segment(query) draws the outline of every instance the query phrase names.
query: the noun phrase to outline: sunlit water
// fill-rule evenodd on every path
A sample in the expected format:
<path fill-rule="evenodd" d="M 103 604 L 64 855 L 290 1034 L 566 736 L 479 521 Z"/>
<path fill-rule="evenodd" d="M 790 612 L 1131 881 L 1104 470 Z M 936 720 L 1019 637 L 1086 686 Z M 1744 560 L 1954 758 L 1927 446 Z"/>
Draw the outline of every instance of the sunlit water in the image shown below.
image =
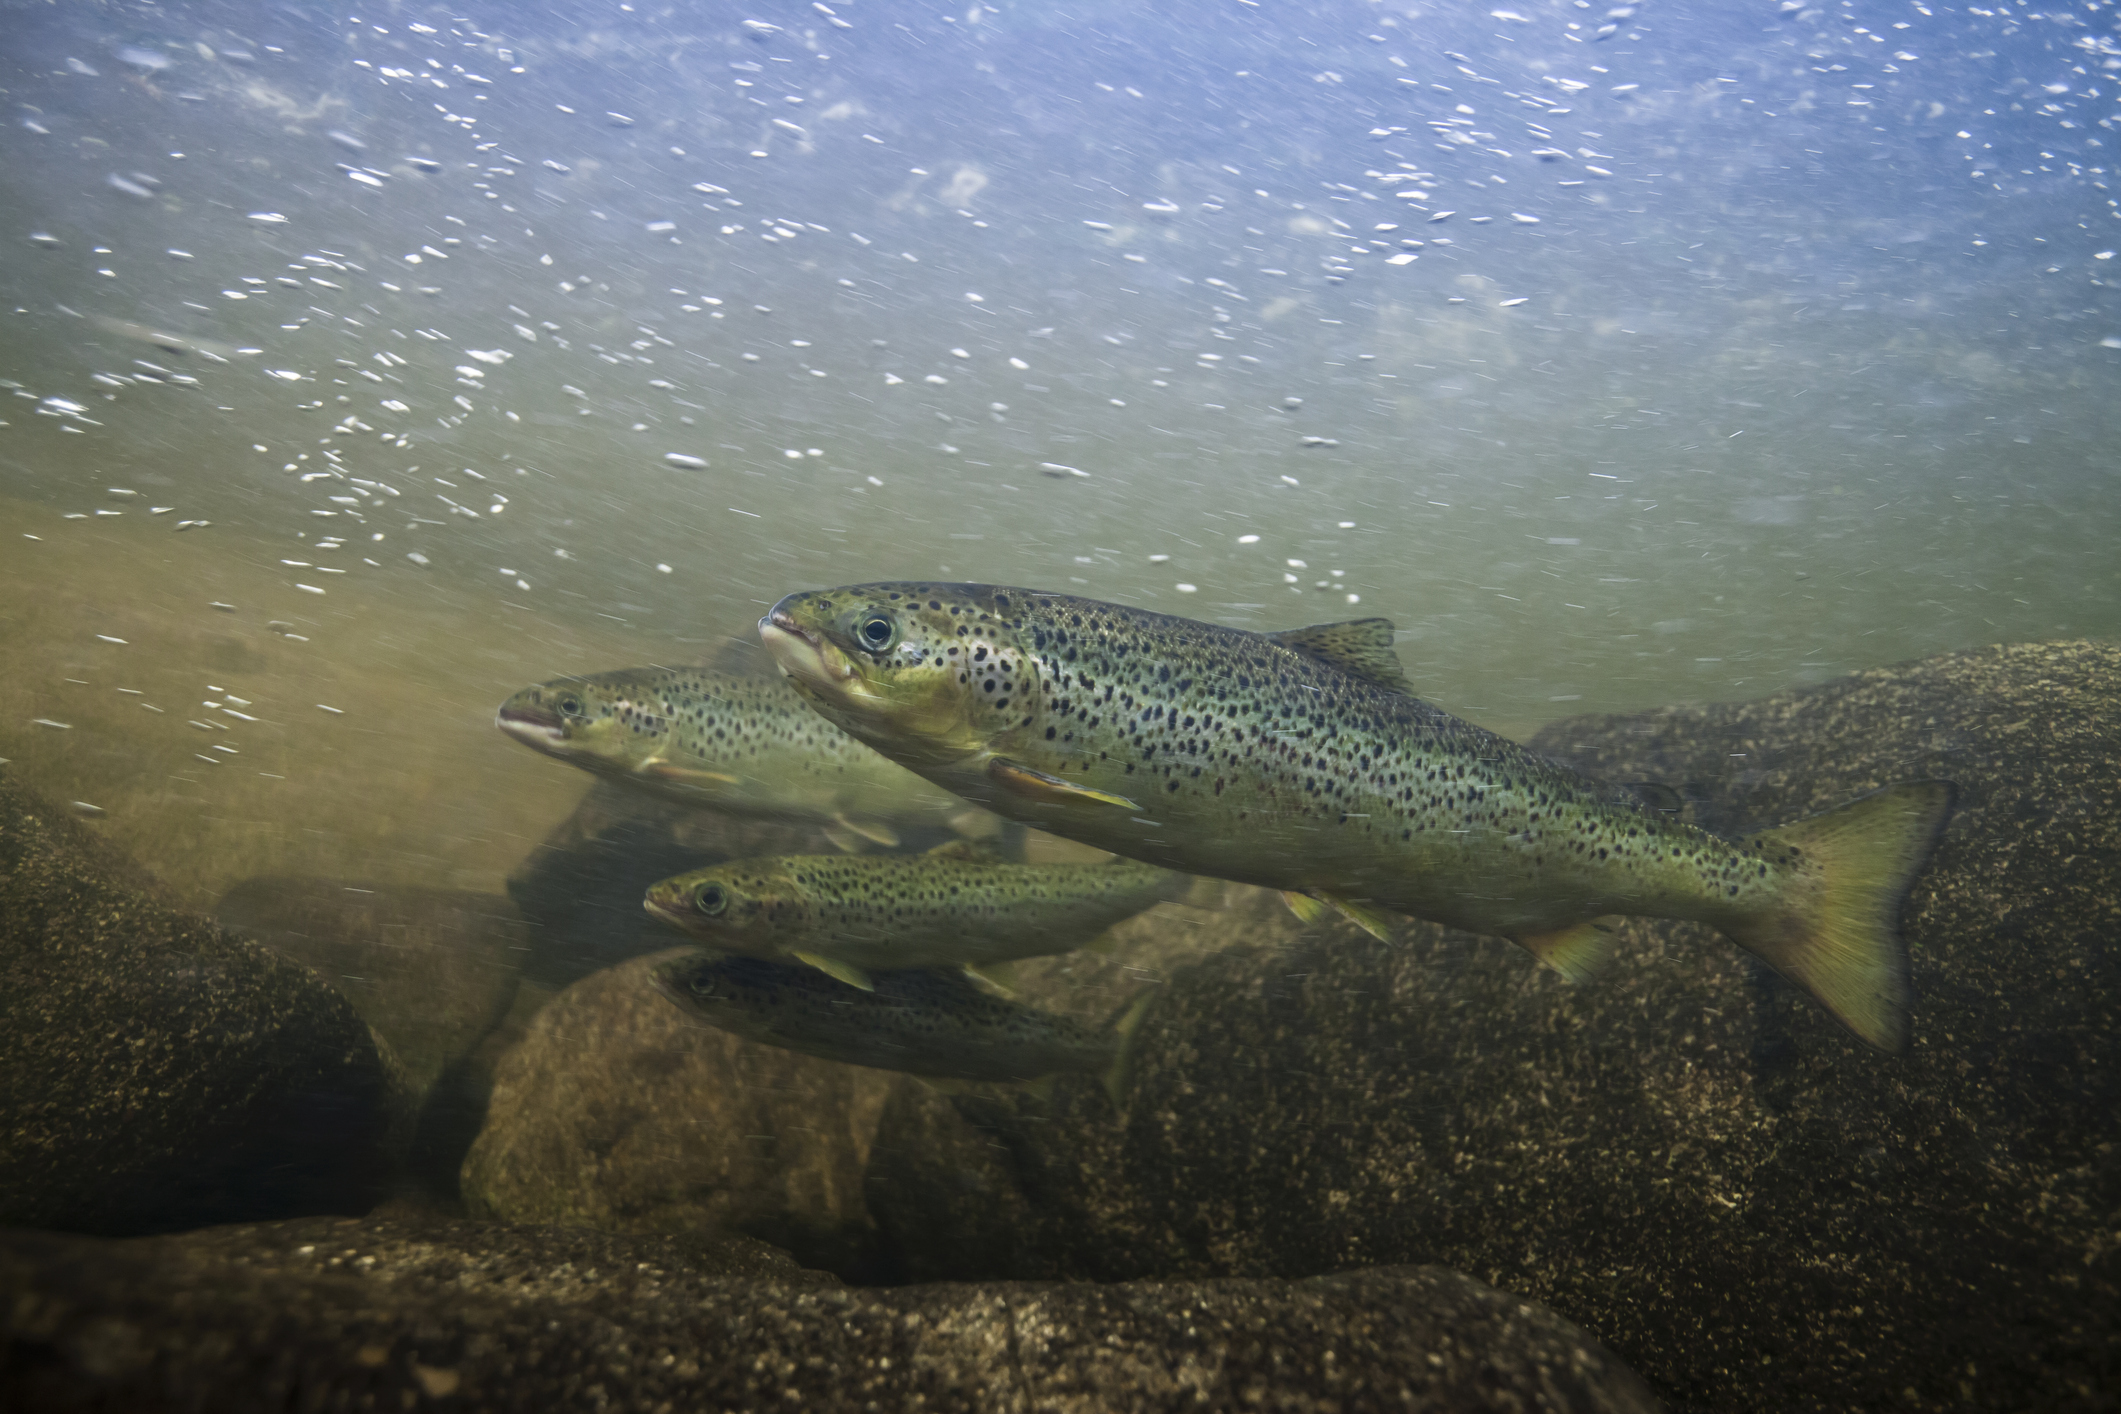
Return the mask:
<path fill-rule="evenodd" d="M 880 577 L 941 576 L 1044 586 L 1257 628 L 1386 614 L 1419 689 L 1448 708 L 1518 735 L 1557 715 L 1761 693 L 1969 643 L 2116 632 L 2121 239 L 2112 172 L 2121 65 L 2113 8 L 1648 6 L 1616 22 L 1579 3 L 892 7 L 861 1 L 739 10 L 671 5 L 9 7 L 0 44 L 10 108 L 0 159 L 4 289 L 0 745 L 33 784 L 86 806 L 198 902 L 248 873 L 289 871 L 490 888 L 577 795 L 581 779 L 498 738 L 490 709 L 516 685 L 564 672 L 703 658 L 789 589 Z"/>

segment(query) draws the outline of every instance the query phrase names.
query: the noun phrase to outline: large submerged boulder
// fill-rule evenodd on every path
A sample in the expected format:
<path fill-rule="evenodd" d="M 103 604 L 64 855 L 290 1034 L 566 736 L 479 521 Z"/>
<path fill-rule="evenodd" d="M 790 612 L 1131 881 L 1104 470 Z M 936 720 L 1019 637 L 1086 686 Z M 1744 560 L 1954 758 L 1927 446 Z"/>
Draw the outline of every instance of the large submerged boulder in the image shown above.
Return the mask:
<path fill-rule="evenodd" d="M 743 1233 L 789 1249 L 811 1265 L 870 1277 L 876 1233 L 864 1203 L 862 1177 L 891 1076 L 753 1043 L 699 1024 L 665 999 L 649 980 L 652 965 L 676 953 L 668 949 L 602 970 L 564 990 L 531 1022 L 526 1036 L 499 1059 L 485 1122 L 462 1166 L 462 1193 L 471 1213 L 519 1222 L 564 1223 L 635 1232 Z"/>
<path fill-rule="evenodd" d="M 349 1003 L 308 968 L 164 903 L 138 868 L 108 849 L 74 818 L 0 774 L 0 1223 L 117 1235 L 302 1213 L 365 1211 L 383 1195 L 408 1116 L 402 1074 Z"/>
<path fill-rule="evenodd" d="M 743 1238 L 681 1239 L 401 1218 L 307 1220 L 119 1242 L 0 1231 L 0 1407 L 235 1414 L 303 1408 L 550 1410 L 585 1408 L 1021 1411 L 1416 1408 L 1438 1414 L 1653 1414 L 1657 1403 L 1612 1354 L 1549 1310 L 1439 1268 L 1396 1268 L 1305 1280 L 1143 1282 L 1119 1286 L 999 1284 L 850 1289 Z"/>
<path fill-rule="evenodd" d="M 1709 827 L 1733 831 L 1803 817 L 1898 779 L 1944 776 L 1960 784 L 1960 806 L 1904 910 L 1916 997 L 1912 1047 L 1897 1057 L 1871 1051 L 1713 932 L 1687 924 L 1630 922 L 1617 958 L 1590 985 L 1571 987 L 1507 944 L 1412 924 L 1389 946 L 1339 924 L 1303 929 L 1263 897 L 1215 925 L 1221 950 L 1170 974 L 1138 1037 L 1127 1114 L 1118 1117 L 1094 1085 L 1063 1084 L 1052 1106 L 1000 1092 L 949 1101 L 904 1084 L 893 1093 L 872 1154 L 868 1200 L 905 1270 L 924 1277 L 1297 1276 L 1368 1264 L 1438 1262 L 1549 1303 L 1603 1338 L 1679 1406 L 1707 1411 L 1824 1407 L 2109 1409 L 2121 1373 L 2121 812 L 2121 648 L 2058 642 L 1943 655 L 1753 702 L 1559 722 L 1533 744 L 1611 780 L 1671 783 Z M 1126 995 L 1123 953 L 1101 988 L 1021 986 L 1047 1004 L 1113 1006 Z"/>

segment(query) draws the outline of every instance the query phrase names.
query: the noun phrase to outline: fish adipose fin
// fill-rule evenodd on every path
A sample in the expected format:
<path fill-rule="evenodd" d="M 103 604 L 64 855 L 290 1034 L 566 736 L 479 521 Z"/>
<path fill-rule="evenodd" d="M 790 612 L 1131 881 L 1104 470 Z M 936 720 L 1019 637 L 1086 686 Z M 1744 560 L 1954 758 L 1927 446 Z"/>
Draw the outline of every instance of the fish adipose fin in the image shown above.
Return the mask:
<path fill-rule="evenodd" d="M 798 960 L 817 969 L 842 982 L 864 991 L 874 991 L 874 984 L 868 973 L 858 966 L 840 960 L 809 952 L 797 952 L 791 955 Z"/>
<path fill-rule="evenodd" d="M 1749 843 L 1785 873 L 1780 907 L 1725 932 L 1805 990 L 1859 1038 L 1884 1051 L 1898 1052 L 1908 1044 L 1910 990 L 1905 947 L 1897 932 L 1898 913 L 1914 877 L 1925 864 L 1950 810 L 1957 788 L 1946 781 L 1916 781 L 1887 787 L 1832 811 L 1768 831 Z"/>
<path fill-rule="evenodd" d="M 1588 980 L 1609 955 L 1618 938 L 1619 915 L 1608 915 L 1547 933 L 1525 935 L 1514 940 L 1570 982 L 1580 984 Z"/>
<path fill-rule="evenodd" d="M 1330 909 L 1381 941 L 1392 942 L 1389 915 L 1368 902 L 1349 899 L 1321 891 L 1284 891 L 1281 897 L 1292 913 L 1301 921 L 1307 924 L 1318 921 Z"/>
<path fill-rule="evenodd" d="M 1005 758 L 997 757 L 989 762 L 987 772 L 989 779 L 1002 788 L 1028 800 L 1060 804 L 1099 804 L 1139 811 L 1142 807 L 1126 797 L 1097 790 L 1037 771 Z"/>
<path fill-rule="evenodd" d="M 1412 691 L 1393 647 L 1395 628 L 1390 620 L 1380 616 L 1357 620 L 1309 626 L 1270 634 L 1272 640 L 1294 651 L 1327 664 L 1347 674 L 1396 691 Z"/>

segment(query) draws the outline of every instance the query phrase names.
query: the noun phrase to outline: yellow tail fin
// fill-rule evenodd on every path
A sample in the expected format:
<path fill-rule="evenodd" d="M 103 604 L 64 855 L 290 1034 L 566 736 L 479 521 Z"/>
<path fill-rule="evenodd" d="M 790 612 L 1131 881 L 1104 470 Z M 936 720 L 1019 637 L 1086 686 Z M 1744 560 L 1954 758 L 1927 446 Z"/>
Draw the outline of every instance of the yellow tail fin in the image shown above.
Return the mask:
<path fill-rule="evenodd" d="M 1861 1039 L 1882 1050 L 1899 1051 L 1907 1045 L 1910 992 L 1905 948 L 1897 933 L 1898 913 L 1914 877 L 1924 865 L 1951 807 L 1956 787 L 1945 781 L 1917 781 L 1890 786 L 1826 813 L 1767 831 L 1750 844 L 1786 875 L 1782 906 L 1749 924 L 1729 929 L 1733 938 L 1805 990 Z"/>

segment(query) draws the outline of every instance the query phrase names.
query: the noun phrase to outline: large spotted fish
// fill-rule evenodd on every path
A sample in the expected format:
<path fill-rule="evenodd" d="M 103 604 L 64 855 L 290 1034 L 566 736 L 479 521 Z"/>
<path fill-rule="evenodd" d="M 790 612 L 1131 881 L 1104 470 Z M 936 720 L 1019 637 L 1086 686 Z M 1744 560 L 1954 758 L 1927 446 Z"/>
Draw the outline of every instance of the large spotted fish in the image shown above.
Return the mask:
<path fill-rule="evenodd" d="M 1411 696 L 1391 648 L 1391 624 L 1379 618 L 1264 635 L 1065 595 L 983 585 L 886 583 L 788 595 L 760 623 L 765 644 L 806 697 L 832 722 L 924 777 L 1010 818 L 1150 863 L 1265 886 L 1339 909 L 1379 932 L 1389 911 L 1514 940 L 1571 977 L 1582 977 L 1608 944 L 1616 914 L 1705 922 L 1791 979 L 1863 1040 L 1889 1051 L 1905 1045 L 1910 988 L 1896 914 L 1950 807 L 1952 786 L 1935 780 L 1903 783 L 1742 842 L 1719 838 L 1642 805 Z"/>
<path fill-rule="evenodd" d="M 818 821 L 843 849 L 860 849 L 862 840 L 895 845 L 898 827 L 949 824 L 966 834 L 988 833 L 996 822 L 820 720 L 783 678 L 738 676 L 699 668 L 643 667 L 565 678 L 521 689 L 499 707 L 496 727 L 543 754 L 679 803 L 732 814 Z"/>

